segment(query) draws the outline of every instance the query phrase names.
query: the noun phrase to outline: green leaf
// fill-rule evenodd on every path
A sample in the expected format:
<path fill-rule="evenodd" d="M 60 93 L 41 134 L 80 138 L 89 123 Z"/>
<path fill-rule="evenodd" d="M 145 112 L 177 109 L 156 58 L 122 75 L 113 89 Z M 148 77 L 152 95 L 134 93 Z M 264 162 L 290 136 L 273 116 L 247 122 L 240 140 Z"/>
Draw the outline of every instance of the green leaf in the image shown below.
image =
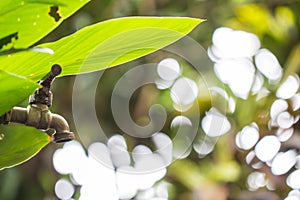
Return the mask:
<path fill-rule="evenodd" d="M 14 166 L 22 163 L 28 160 L 39 152 L 42 148 L 48 144 L 50 140 L 47 134 L 36 129 L 32 127 L 14 124 L 7 125 L 0 125 L 0 170 Z"/>
<path fill-rule="evenodd" d="M 2 49 L 8 49 L 12 47 L 16 49 L 22 48 L 26 48 L 34 44 L 60 24 L 64 20 L 88 2 L 90 0 L 0 0 L 0 48 L 5 47 Z"/>
<path fill-rule="evenodd" d="M 52 55 L 26 51 L 0 57 L 0 69 L 1 69 L 27 77 L 33 80 L 39 79 L 49 72 L 51 65 L 55 63 L 60 64 L 63 68 L 62 75 L 80 74 L 103 69 L 121 64 L 143 56 L 162 48 L 176 41 L 181 38 L 203 21 L 200 19 L 181 17 L 128 17 L 109 20 L 84 28 L 72 35 L 64 38 L 56 42 L 40 45 L 39 48 L 49 48 L 56 52 Z"/>
<path fill-rule="evenodd" d="M 0 83 L 1 81 L 0 90 L 0 115 L 1 115 L 9 110 L 14 106 L 20 103 L 32 93 L 35 89 L 39 87 L 39 84 L 36 83 L 23 77 L 8 73 L 0 70 Z"/>

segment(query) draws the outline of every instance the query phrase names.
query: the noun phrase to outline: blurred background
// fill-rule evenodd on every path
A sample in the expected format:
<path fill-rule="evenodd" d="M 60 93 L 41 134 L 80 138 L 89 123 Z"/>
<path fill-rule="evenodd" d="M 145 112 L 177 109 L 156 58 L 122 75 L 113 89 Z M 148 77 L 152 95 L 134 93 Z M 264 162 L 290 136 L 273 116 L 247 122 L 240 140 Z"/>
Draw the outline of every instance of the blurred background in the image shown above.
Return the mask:
<path fill-rule="evenodd" d="M 267 0 L 261 1 L 243 0 L 126 0 L 93 0 L 65 21 L 55 30 L 38 43 L 42 43 L 54 41 L 75 32 L 83 27 L 112 18 L 127 16 L 186 16 L 207 19 L 189 35 L 206 49 L 212 45 L 213 32 L 220 27 L 228 27 L 253 33 L 258 36 L 261 43 L 261 47 L 269 49 L 277 58 L 285 73 L 298 73 L 300 60 L 300 0 Z M 205 141 L 213 143 L 210 150 L 202 154 L 194 150 L 190 150 L 184 159 L 180 159 L 168 167 L 165 176 L 156 184 L 165 184 L 167 188 L 167 199 L 197 199 L 201 200 L 244 199 L 284 199 L 293 188 L 295 193 L 299 192 L 297 187 L 291 187 L 286 180 L 292 169 L 288 173 L 276 176 L 272 174 L 266 163 L 259 167 L 252 166 L 244 160 L 251 150 L 240 150 L 235 143 L 235 136 L 247 123 L 252 121 L 256 115 L 261 114 L 269 109 L 275 97 L 271 95 L 267 100 L 260 102 L 262 106 L 253 106 L 258 102 L 249 100 L 235 102 L 242 108 L 248 107 L 256 109 L 253 115 L 247 115 L 248 110 L 241 110 L 229 115 L 228 119 L 231 123 L 231 129 L 229 133 L 221 137 L 216 141 Z M 62 148 L 62 144 L 50 144 L 36 156 L 22 165 L 13 168 L 0 171 L 0 200 L 50 200 L 58 199 L 55 189 L 58 180 L 63 179 L 72 182 L 68 174 L 62 175 L 55 170 L 53 163 L 53 155 L 56 150 Z M 96 97 L 97 101 L 96 108 L 99 121 L 108 137 L 117 134 L 123 134 L 114 121 L 110 107 L 112 91 L 116 83 L 125 72 L 135 66 L 149 62 L 158 63 L 165 58 L 173 57 L 180 63 L 184 76 L 196 81 L 201 89 L 201 80 L 189 64 L 177 57 L 161 51 L 132 62 L 106 70 L 101 79 L 101 90 L 97 91 Z M 147 124 L 147 116 L 150 105 L 157 102 L 166 108 L 168 116 L 167 121 L 169 122 L 179 114 L 173 107 L 168 91 L 160 91 L 150 86 L 146 86 L 136 91 L 130 102 L 131 114 L 136 122 L 140 124 Z M 70 124 L 72 130 L 76 133 L 72 112 L 72 93 L 75 77 L 70 76 L 56 79 L 52 90 L 54 97 L 52 112 L 58 113 L 64 116 Z M 202 107 L 199 109 L 201 118 L 211 109 L 211 98 L 208 94 L 207 89 L 203 88 L 195 100 Z M 152 145 L 148 141 L 140 140 L 124 135 L 129 150 L 138 144 Z M 80 186 L 73 183 L 74 194 L 72 198 L 77 199 L 80 195 Z M 289 144 L 283 147 L 288 150 L 292 145 L 298 155 L 300 143 Z M 172 139 L 172 131 L 166 126 L 162 130 Z M 96 140 L 84 141 L 85 149 Z M 298 124 L 294 124 L 295 135 L 299 135 Z M 204 132 L 199 128 L 197 135 L 200 139 Z M 213 72 L 207 71 L 207 75 L 212 76 Z M 190 111 L 190 115 L 198 115 Z M 142 194 L 139 199 L 143 199 Z"/>

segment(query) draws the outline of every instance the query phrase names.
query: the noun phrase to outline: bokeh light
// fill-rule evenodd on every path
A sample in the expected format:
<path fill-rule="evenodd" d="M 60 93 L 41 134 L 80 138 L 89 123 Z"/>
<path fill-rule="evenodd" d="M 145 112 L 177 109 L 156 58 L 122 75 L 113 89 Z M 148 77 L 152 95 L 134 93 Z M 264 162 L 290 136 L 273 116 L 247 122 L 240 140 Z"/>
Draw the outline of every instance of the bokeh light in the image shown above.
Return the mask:
<path fill-rule="evenodd" d="M 297 160 L 296 158 L 297 154 L 295 150 L 290 150 L 286 152 L 279 152 L 275 157 L 272 162 L 271 166 L 271 170 L 274 175 L 282 175 L 286 173 L 295 165 Z"/>
<path fill-rule="evenodd" d="M 260 42 L 257 36 L 254 34 L 242 31 L 237 31 L 230 28 L 224 27 L 220 27 L 215 30 L 212 39 L 213 42 L 212 51 L 215 56 L 219 58 L 233 58 L 248 57 L 252 57 L 259 48 L 260 46 Z"/>
<path fill-rule="evenodd" d="M 294 190 L 290 191 L 288 195 L 284 200 L 299 200 L 300 198 L 300 191 L 298 190 Z"/>
<path fill-rule="evenodd" d="M 274 101 L 271 107 L 270 111 L 270 115 L 273 120 L 277 120 L 276 119 L 280 113 L 287 110 L 288 106 L 288 104 L 285 100 L 281 99 L 278 99 Z"/>
<path fill-rule="evenodd" d="M 213 137 L 217 137 L 222 135 L 226 133 L 230 130 L 231 126 L 230 122 L 228 121 L 227 117 L 222 114 L 215 108 L 211 108 L 206 114 L 204 118 L 202 120 L 201 125 L 203 130 L 208 136 Z"/>
<path fill-rule="evenodd" d="M 170 138 L 170 137 L 163 133 L 156 133 L 152 138 L 153 141 L 156 147 L 157 148 L 155 152 L 159 154 L 163 159 L 164 161 L 164 165 L 167 166 L 171 164 L 172 160 L 173 144 L 171 139 Z"/>
<path fill-rule="evenodd" d="M 241 131 L 237 133 L 236 138 L 236 143 L 238 147 L 242 149 L 247 150 L 251 149 L 257 142 L 259 138 L 259 134 L 258 127 L 256 123 L 252 123 L 251 125 L 247 126 L 244 127 Z"/>
<path fill-rule="evenodd" d="M 172 120 L 171 124 L 171 128 L 174 128 L 179 126 L 184 125 L 192 126 L 192 121 L 191 123 L 190 119 L 185 116 L 179 115 L 181 116 L 177 116 Z"/>
<path fill-rule="evenodd" d="M 276 134 L 278 138 L 281 142 L 285 142 L 290 139 L 294 132 L 294 128 L 282 129 L 284 128 L 278 128 L 278 131 L 277 129 Z"/>
<path fill-rule="evenodd" d="M 280 113 L 277 117 L 277 123 L 279 126 L 280 127 L 284 129 L 290 128 L 293 125 L 294 121 L 294 117 L 288 112 L 284 112 Z"/>
<path fill-rule="evenodd" d="M 199 157 L 203 157 L 207 155 L 213 151 L 216 143 L 216 139 L 215 138 L 205 137 L 205 139 L 201 140 L 202 139 L 197 139 L 193 144 L 193 149 L 198 153 Z"/>
<path fill-rule="evenodd" d="M 255 75 L 254 81 L 251 89 L 252 93 L 252 94 L 256 94 L 261 91 L 262 88 L 264 83 L 264 79 L 262 75 L 261 74 L 257 72 Z"/>
<path fill-rule="evenodd" d="M 265 174 L 260 172 L 253 172 L 250 174 L 249 175 L 247 179 L 247 183 L 250 191 L 254 191 L 262 187 L 266 186 L 267 182 Z"/>
<path fill-rule="evenodd" d="M 180 75 L 181 71 L 179 63 L 175 59 L 171 58 L 166 58 L 158 63 L 157 70 L 158 75 L 164 80 L 168 81 L 172 81 L 174 80 Z"/>
<path fill-rule="evenodd" d="M 245 99 L 247 98 L 253 84 L 255 73 L 255 69 L 253 63 L 248 59 L 241 58 L 237 59 L 223 59 L 214 64 L 214 69 L 217 76 L 221 81 L 229 86 L 234 94 L 238 97 Z"/>
<path fill-rule="evenodd" d="M 255 58 L 255 63 L 258 70 L 267 78 L 272 82 L 278 81 L 281 78 L 282 74 L 282 69 L 275 55 L 267 49 L 261 49 L 256 53 Z"/>
<path fill-rule="evenodd" d="M 294 189 L 300 189 L 300 169 L 299 169 L 297 170 L 296 170 L 293 172 L 288 176 L 286 181 L 287 185 Z"/>
<path fill-rule="evenodd" d="M 196 83 L 192 80 L 188 78 L 181 78 L 177 80 L 176 80 L 174 84 L 171 89 L 171 97 L 174 103 L 178 105 L 188 105 L 195 101 L 198 95 L 198 87 Z"/>
<path fill-rule="evenodd" d="M 131 155 L 127 150 L 127 145 L 123 136 L 119 135 L 114 135 L 108 140 L 107 145 L 99 142 L 93 143 L 88 147 L 87 155 L 81 145 L 76 140 L 65 144 L 62 149 L 57 149 L 53 157 L 53 164 L 56 170 L 62 174 L 70 174 L 73 184 L 81 186 L 80 191 L 80 199 L 128 199 L 132 198 L 141 190 L 146 190 L 152 187 L 155 183 L 166 175 L 166 166 L 170 164 L 172 160 L 172 143 L 169 137 L 162 133 L 158 133 L 153 136 L 153 141 L 156 145 L 157 150 L 154 152 L 145 145 L 137 145 L 133 150 Z M 71 198 L 74 192 L 74 188 L 71 183 L 67 184 L 59 180 L 56 185 L 55 190 L 58 197 L 66 199 Z M 71 186 L 73 187 L 73 192 L 63 189 Z M 76 151 L 78 155 L 74 154 Z"/>
<path fill-rule="evenodd" d="M 295 75 L 293 76 L 289 75 L 287 78 L 281 85 L 278 89 L 276 93 L 277 98 L 288 99 L 294 96 L 298 90 L 299 86 L 299 77 Z"/>
<path fill-rule="evenodd" d="M 281 146 L 281 144 L 277 137 L 273 135 L 267 135 L 269 136 L 264 136 L 257 144 L 255 147 L 255 153 L 258 158 L 262 161 L 264 162 L 269 161 L 277 154 Z"/>
<path fill-rule="evenodd" d="M 74 186 L 68 181 L 64 179 L 61 179 L 57 181 L 55 185 L 55 193 L 57 196 L 59 198 L 63 200 L 67 200 L 71 199 L 71 198 L 73 195 L 75 191 Z"/>

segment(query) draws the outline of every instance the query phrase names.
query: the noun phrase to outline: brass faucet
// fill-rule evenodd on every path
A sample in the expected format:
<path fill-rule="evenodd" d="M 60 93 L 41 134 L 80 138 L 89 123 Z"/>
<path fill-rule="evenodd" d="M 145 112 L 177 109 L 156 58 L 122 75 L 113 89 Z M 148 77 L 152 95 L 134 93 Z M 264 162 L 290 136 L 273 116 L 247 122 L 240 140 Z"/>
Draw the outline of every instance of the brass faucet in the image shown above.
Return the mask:
<path fill-rule="evenodd" d="M 12 108 L 11 110 L 0 117 L 0 124 L 7 124 L 11 122 L 23 124 L 34 127 L 38 129 L 42 130 L 52 137 L 52 141 L 57 143 L 69 141 L 75 139 L 74 133 L 70 131 L 68 123 L 62 116 L 50 112 L 49 108 L 52 104 L 52 93 L 50 90 L 51 85 L 57 75 L 61 74 L 61 66 L 57 64 L 54 64 L 51 69 L 51 71 L 44 80 L 39 82 L 42 87 L 37 89 L 29 98 L 29 104 L 27 108 L 17 107 Z"/>

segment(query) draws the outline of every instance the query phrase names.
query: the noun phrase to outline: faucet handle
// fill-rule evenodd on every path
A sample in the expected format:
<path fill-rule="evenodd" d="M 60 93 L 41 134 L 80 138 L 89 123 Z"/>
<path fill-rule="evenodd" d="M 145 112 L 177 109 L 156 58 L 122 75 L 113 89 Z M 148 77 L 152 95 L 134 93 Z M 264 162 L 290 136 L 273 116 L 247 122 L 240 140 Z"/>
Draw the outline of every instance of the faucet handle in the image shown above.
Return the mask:
<path fill-rule="evenodd" d="M 50 90 L 50 88 L 56 76 L 57 76 L 61 73 L 62 69 L 60 65 L 56 64 L 54 64 L 51 69 L 50 73 L 48 74 L 44 80 L 42 80 L 38 83 L 43 87 L 38 89 L 30 96 L 29 100 L 29 104 L 43 104 L 48 106 L 49 108 L 52 104 L 52 93 Z"/>
<path fill-rule="evenodd" d="M 50 73 L 47 75 L 45 79 L 40 82 L 40 84 L 44 87 L 49 89 L 50 90 L 51 85 L 53 82 L 56 76 L 57 76 L 61 73 L 62 69 L 60 65 L 56 64 L 54 64 L 51 69 Z"/>

